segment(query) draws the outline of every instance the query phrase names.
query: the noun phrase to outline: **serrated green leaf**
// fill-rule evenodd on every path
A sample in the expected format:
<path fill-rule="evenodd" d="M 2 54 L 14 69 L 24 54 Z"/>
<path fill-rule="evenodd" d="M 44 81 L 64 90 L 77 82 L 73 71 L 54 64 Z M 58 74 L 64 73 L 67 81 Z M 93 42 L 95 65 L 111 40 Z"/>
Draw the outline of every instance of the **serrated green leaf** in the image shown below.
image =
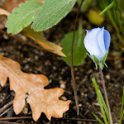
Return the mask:
<path fill-rule="evenodd" d="M 74 54 L 73 58 L 73 62 L 74 66 L 78 66 L 82 64 L 83 64 L 83 62 L 87 54 L 86 49 L 85 49 L 83 44 L 84 34 L 83 30 L 81 29 L 82 30 L 75 31 L 75 40 L 74 49 L 73 53 L 74 51 L 73 55 Z M 64 57 L 64 61 L 69 65 L 71 64 L 71 50 L 73 39 L 73 35 L 74 33 L 73 32 L 69 32 L 71 33 L 66 34 L 62 41 L 61 42 L 63 49 L 64 54 L 65 52 L 66 57 Z"/>
<path fill-rule="evenodd" d="M 29 25 L 36 31 L 42 31 L 47 29 L 50 28 L 56 24 L 64 17 L 70 12 L 76 1 L 77 0 L 45 0 L 44 3 L 45 4 L 40 4 L 35 0 L 28 0 L 28 1 L 20 5 L 20 7 L 16 8 L 8 18 L 8 20 L 6 24 L 7 29 L 9 33 L 16 34 L 23 30 L 23 28 L 27 27 Z"/>

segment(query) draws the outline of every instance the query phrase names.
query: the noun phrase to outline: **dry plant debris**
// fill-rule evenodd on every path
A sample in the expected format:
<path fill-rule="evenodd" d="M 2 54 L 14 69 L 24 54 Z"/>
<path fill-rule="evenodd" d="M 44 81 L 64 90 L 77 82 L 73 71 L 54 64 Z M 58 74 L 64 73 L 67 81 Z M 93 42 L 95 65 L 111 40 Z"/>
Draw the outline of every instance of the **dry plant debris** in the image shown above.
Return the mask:
<path fill-rule="evenodd" d="M 7 10 L 7 11 L 12 12 L 12 10 L 16 7 L 20 5 L 18 4 L 20 4 L 26 1 L 27 0 L 6 0 L 3 5 L 2 7 Z"/>
<path fill-rule="evenodd" d="M 4 57 L 0 55 L 0 84 L 3 86 L 5 86 L 7 79 L 9 79 L 10 85 L 10 90 L 13 90 L 15 93 L 15 97 L 13 101 L 13 107 L 16 114 L 18 114 L 22 111 L 24 107 L 26 102 L 29 103 L 30 107 L 31 107 L 33 119 L 36 120 L 34 121 L 38 120 L 42 112 L 45 113 L 48 119 L 51 119 L 51 117 L 55 117 L 58 118 L 62 117 L 64 112 L 66 112 L 69 108 L 70 101 L 63 101 L 58 98 L 63 94 L 64 90 L 60 88 L 55 88 L 47 89 L 43 88 L 49 84 L 48 81 L 47 77 L 41 74 L 29 74 L 21 71 L 21 69 L 20 65 L 16 62 L 8 58 Z"/>
<path fill-rule="evenodd" d="M 10 13 L 7 11 L 1 8 L 0 9 L 0 15 L 4 15 L 8 16 Z"/>
<path fill-rule="evenodd" d="M 23 34 L 34 40 L 34 41 L 46 50 L 57 55 L 65 57 L 66 56 L 63 52 L 62 49 L 64 49 L 60 46 L 52 42 L 46 40 L 46 38 L 44 36 L 43 32 L 36 32 L 29 27 L 28 27 L 23 30 Z"/>

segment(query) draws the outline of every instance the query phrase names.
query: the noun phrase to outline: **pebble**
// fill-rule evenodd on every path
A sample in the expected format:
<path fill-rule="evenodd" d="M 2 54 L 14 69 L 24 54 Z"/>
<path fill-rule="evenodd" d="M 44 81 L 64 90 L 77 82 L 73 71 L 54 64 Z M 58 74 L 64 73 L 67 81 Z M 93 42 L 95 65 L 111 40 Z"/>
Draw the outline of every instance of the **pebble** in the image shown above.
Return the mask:
<path fill-rule="evenodd" d="M 65 89 L 66 87 L 66 83 L 67 82 L 63 81 L 58 82 L 60 83 L 60 88 Z"/>

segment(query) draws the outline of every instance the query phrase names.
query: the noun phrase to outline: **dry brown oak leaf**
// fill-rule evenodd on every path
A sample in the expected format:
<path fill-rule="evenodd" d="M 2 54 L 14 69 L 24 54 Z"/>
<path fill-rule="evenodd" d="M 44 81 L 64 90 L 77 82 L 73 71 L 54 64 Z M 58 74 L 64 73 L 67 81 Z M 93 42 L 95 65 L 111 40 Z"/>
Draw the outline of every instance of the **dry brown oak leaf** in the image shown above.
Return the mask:
<path fill-rule="evenodd" d="M 22 72 L 21 69 L 20 65 L 16 62 L 12 60 L 7 58 L 0 55 L 0 84 L 3 86 L 5 86 L 7 79 L 9 79 L 10 85 L 10 90 L 13 90 L 15 93 L 15 97 L 13 101 L 13 107 L 16 114 L 18 114 L 22 111 L 24 107 L 26 102 L 29 103 L 30 107 L 31 107 L 33 119 L 36 120 L 34 121 L 38 120 L 42 112 L 46 114 L 47 117 L 50 121 L 51 117 L 61 118 L 62 117 L 64 112 L 66 112 L 69 108 L 70 101 L 63 101 L 58 98 L 63 94 L 64 90 L 60 88 L 56 88 L 46 89 L 43 88 L 49 84 L 48 81 L 47 77 L 41 74 L 30 74 Z"/>

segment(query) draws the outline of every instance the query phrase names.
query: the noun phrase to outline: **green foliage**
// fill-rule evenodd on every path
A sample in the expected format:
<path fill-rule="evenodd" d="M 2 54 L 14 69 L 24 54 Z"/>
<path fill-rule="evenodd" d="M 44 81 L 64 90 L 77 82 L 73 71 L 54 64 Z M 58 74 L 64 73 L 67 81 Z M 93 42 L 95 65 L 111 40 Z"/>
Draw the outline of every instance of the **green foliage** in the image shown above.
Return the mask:
<path fill-rule="evenodd" d="M 93 113 L 94 118 L 95 117 L 99 124 L 104 124 L 104 123 L 97 115 Z"/>
<path fill-rule="evenodd" d="M 113 0 L 108 6 L 106 6 L 104 10 L 101 10 L 103 11 L 99 14 L 102 15 L 105 13 L 114 6 L 114 5 L 115 4 Z"/>
<path fill-rule="evenodd" d="M 6 26 L 9 33 L 16 34 L 23 30 L 23 29 L 29 25 L 31 25 L 31 29 L 32 28 L 36 31 L 42 31 L 47 29 L 50 28 L 56 24 L 64 17 L 70 12 L 76 1 L 77 0 L 45 0 L 43 4 L 38 3 L 36 0 L 26 0 L 28 1 L 22 4 L 12 12 L 12 13 L 8 18 L 8 20 Z"/>
<path fill-rule="evenodd" d="M 99 122 L 99 124 L 110 124 L 110 119 L 109 119 L 109 115 L 108 115 L 109 111 L 105 102 L 101 92 L 100 90 L 99 87 L 96 81 L 94 78 L 92 79 L 93 85 L 94 87 L 96 92 L 98 103 L 99 103 L 100 109 L 101 110 L 101 115 L 102 115 L 103 121 L 97 115 L 93 114 L 95 116 L 96 119 Z M 103 122 L 104 121 L 104 122 Z"/>
<path fill-rule="evenodd" d="M 119 46 L 120 48 L 124 47 L 124 27 L 123 29 L 124 25 L 124 20 L 123 15 L 122 6 L 124 2 L 121 0 L 97 0 L 100 2 L 98 2 L 100 7 L 102 10 L 103 11 L 99 14 L 106 14 L 106 15 L 109 19 L 111 22 L 117 33 L 117 35 L 119 39 L 120 43 Z"/>
<path fill-rule="evenodd" d="M 119 124 L 122 124 L 122 120 L 124 116 L 124 87 L 123 89 L 123 93 L 122 97 L 121 106 L 120 117 Z"/>
<path fill-rule="evenodd" d="M 105 62 L 107 58 L 108 54 L 108 52 L 106 52 L 106 53 L 102 59 L 100 60 L 95 56 L 93 55 L 91 59 L 92 59 L 96 67 L 97 70 L 98 68 L 102 70 L 103 70 L 104 66 L 107 67 L 106 63 Z"/>
<path fill-rule="evenodd" d="M 73 38 L 74 33 L 75 33 L 75 38 L 74 45 L 73 56 L 74 54 L 73 58 L 73 62 L 74 66 L 78 66 L 82 64 L 87 54 L 86 50 L 85 50 L 83 42 L 84 36 L 84 32 L 80 27 L 79 30 L 75 31 L 75 32 L 71 32 L 65 35 L 62 41 L 61 42 L 63 49 L 64 54 L 65 52 L 66 57 L 64 57 L 64 61 L 69 65 L 71 65 L 71 53 Z"/>
<path fill-rule="evenodd" d="M 81 10 L 84 12 L 88 10 L 92 2 L 92 0 L 84 0 L 82 6 L 81 5 Z M 79 5 L 80 5 L 80 4 L 82 0 L 79 0 L 77 1 Z"/>

